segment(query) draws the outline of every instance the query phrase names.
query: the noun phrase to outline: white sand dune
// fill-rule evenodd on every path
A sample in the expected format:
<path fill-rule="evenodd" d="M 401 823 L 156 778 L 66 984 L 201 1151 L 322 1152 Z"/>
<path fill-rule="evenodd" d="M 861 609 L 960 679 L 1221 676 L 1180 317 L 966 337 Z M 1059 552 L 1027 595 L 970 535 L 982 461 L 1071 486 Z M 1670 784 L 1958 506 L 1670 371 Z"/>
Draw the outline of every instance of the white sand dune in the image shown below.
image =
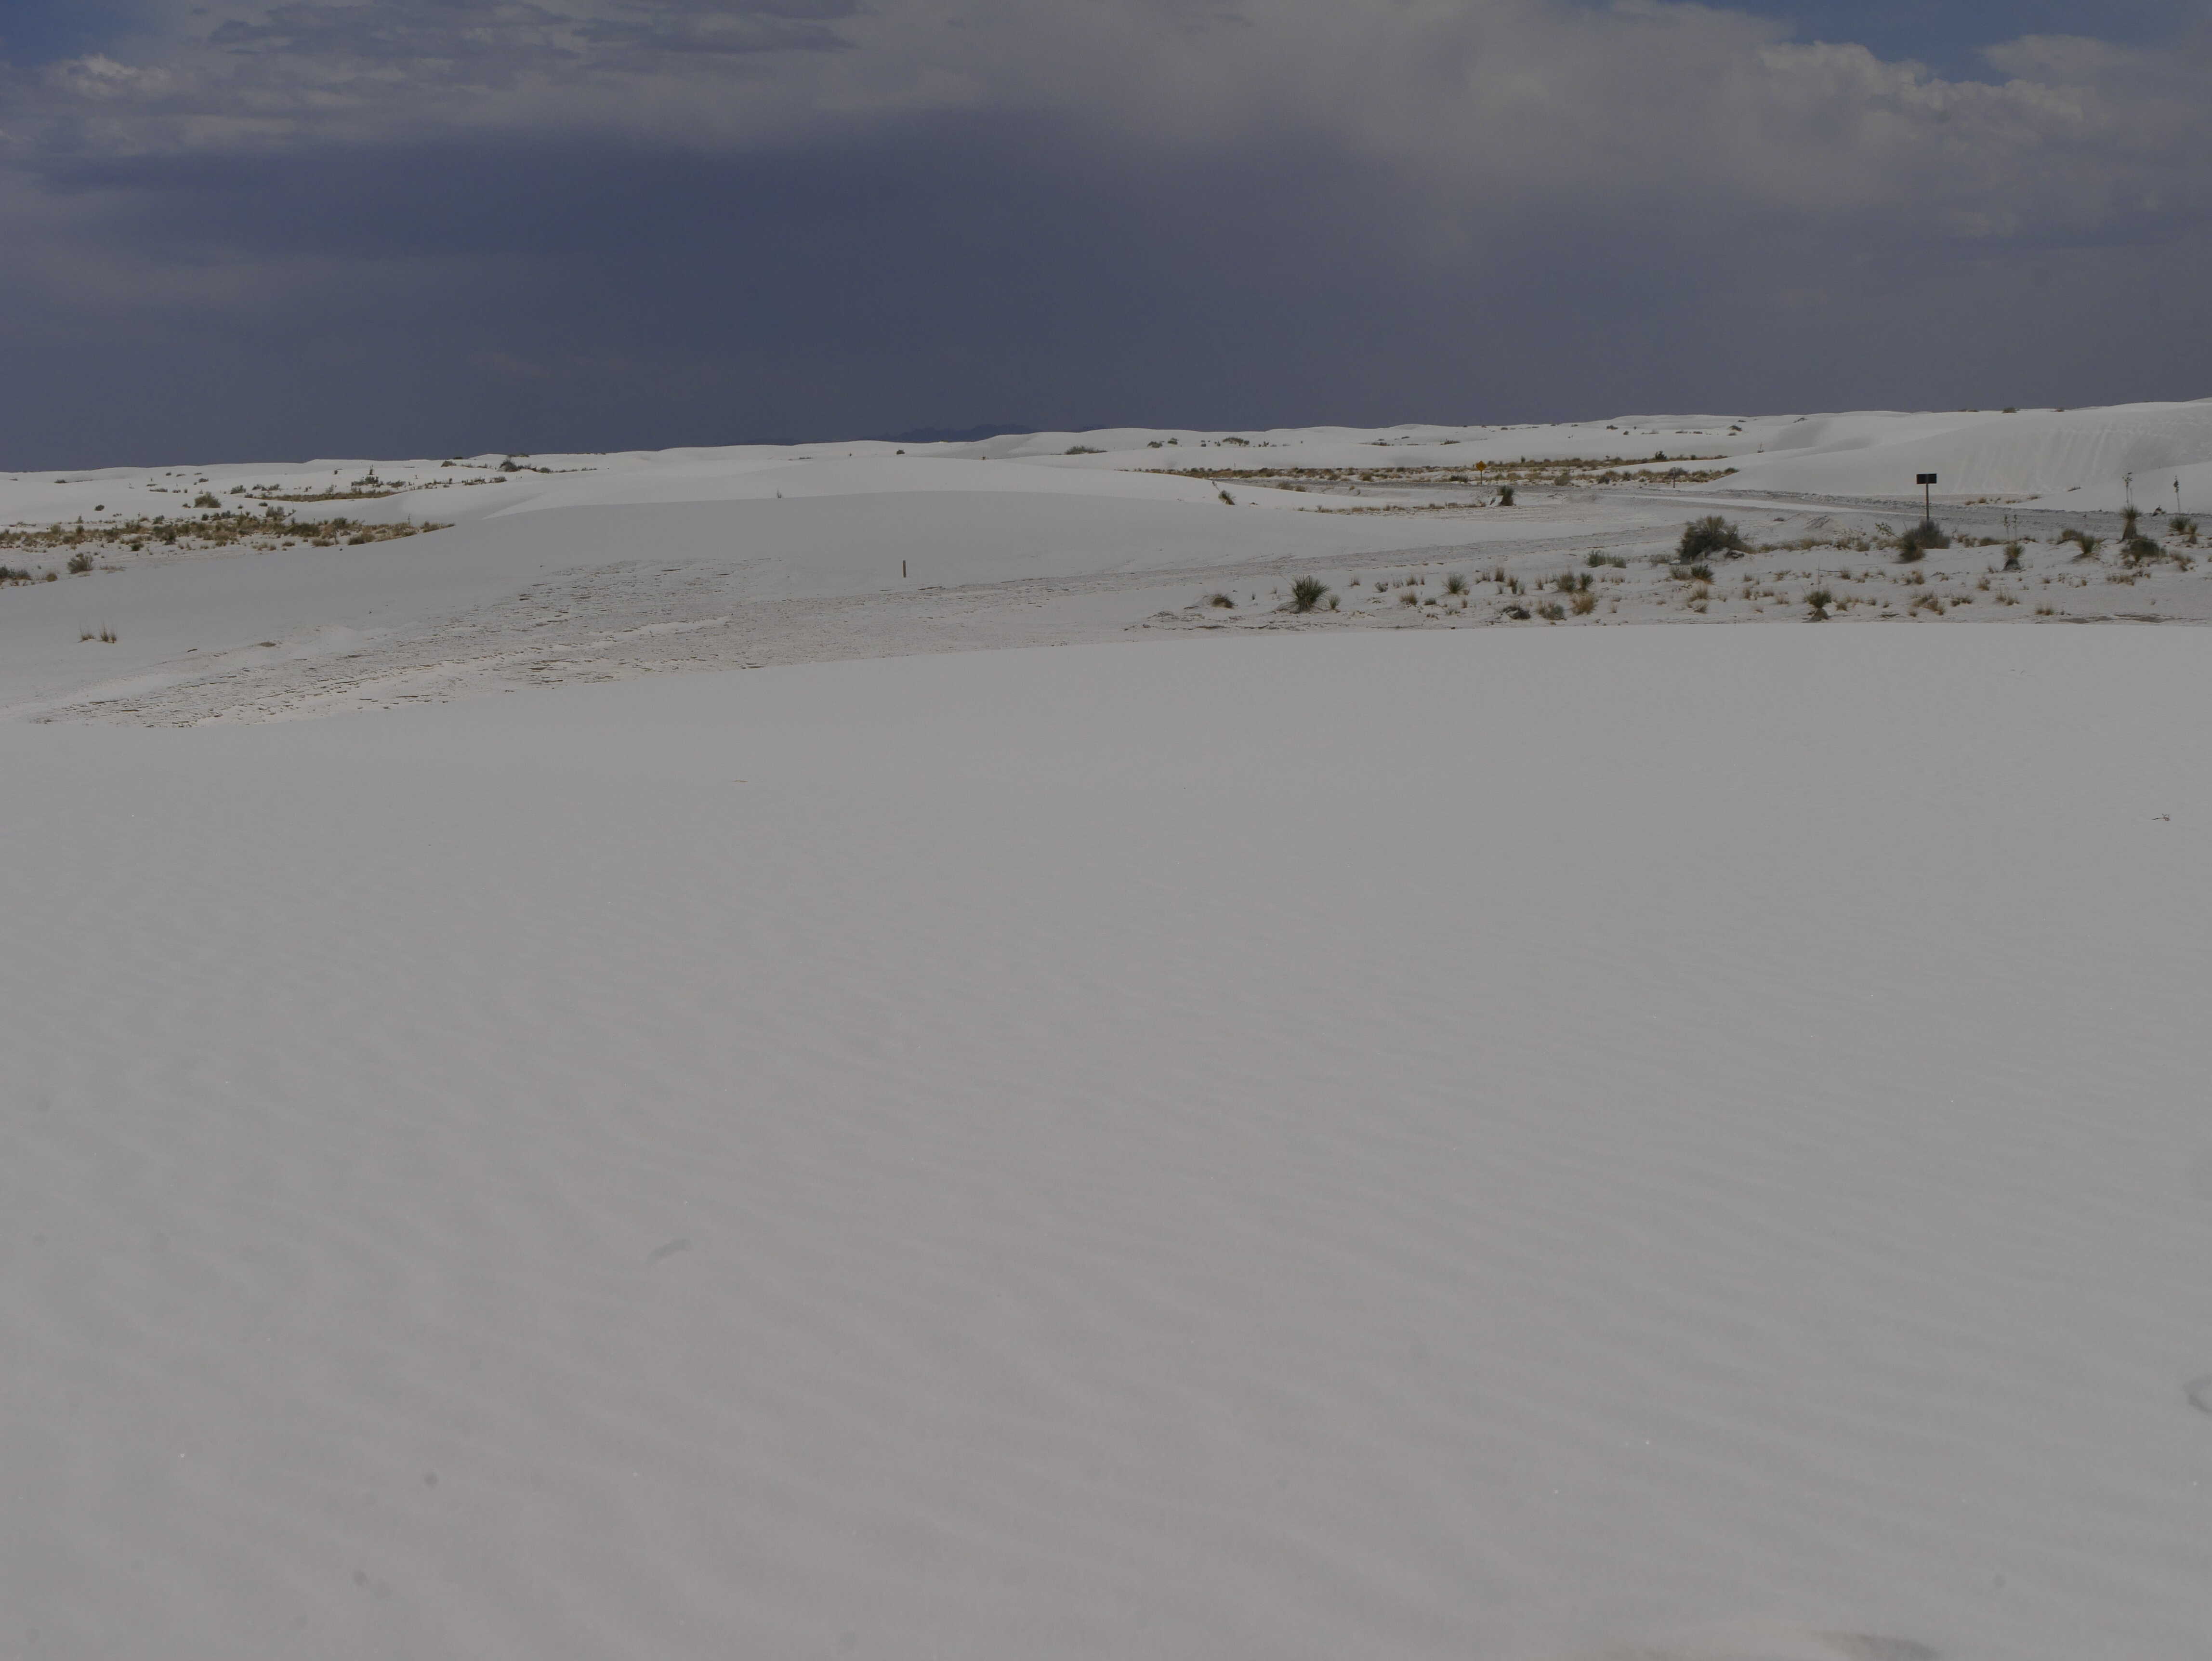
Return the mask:
<path fill-rule="evenodd" d="M 2212 684 L 2203 631 L 1891 627 L 1363 633 L 915 657 L 638 681 L 340 721 L 171 732 L 0 723 L 7 951 L 0 955 L 0 1652 L 60 1658 L 1156 1657 L 2036 1661 L 2196 1655 L 2212 1626 L 2212 1422 L 2187 1391 L 2212 1370 L 2212 1136 L 2203 1115 L 2212 786 L 2198 715 Z"/>
<path fill-rule="evenodd" d="M 2170 485 L 2179 478 L 2186 506 L 2198 509 L 2212 495 L 2212 399 L 2067 411 L 1978 412 L 1930 417 L 1861 416 L 1816 417 L 1790 423 L 1766 441 L 1764 454 L 1740 465 L 1740 483 L 1748 488 L 1843 496 L 1904 496 L 1919 472 L 1936 472 L 1943 497 L 2007 496 L 2081 508 L 2115 509 L 2124 503 L 2132 474 L 2134 498 L 2144 508 L 2173 505 Z"/>
<path fill-rule="evenodd" d="M 92 572 L 0 588 L 0 1655 L 106 1661 L 1108 1657 L 1630 1661 L 2052 1661 L 2197 1655 L 2211 1627 L 2212 1132 L 2206 1127 L 2209 635 L 2199 629 L 1879 627 L 1875 621 L 2212 620 L 2212 576 L 2179 531 L 2151 562 L 2083 558 L 2055 529 L 2167 488 L 2212 487 L 2212 404 L 2009 415 L 1637 417 L 1564 427 L 1012 435 L 972 446 L 825 445 L 569 457 L 117 470 L 0 480 L 0 526 L 88 525 L 0 564 L 98 548 Z M 255 489 L 343 492 L 299 514 L 452 528 L 356 545 L 128 545 L 106 530 Z M 1641 478 L 1490 491 L 1355 476 L 1395 466 L 1474 478 L 1519 457 L 1634 459 Z M 1875 551 L 1917 469 L 1942 472 L 1958 545 L 1909 569 Z M 1669 557 L 1685 517 L 1724 509 L 1770 545 L 1700 578 Z M 1340 611 L 1280 612 L 1295 575 L 1333 584 Z M 1802 619 L 1821 591 L 1839 628 L 1616 627 Z"/>
<path fill-rule="evenodd" d="M 975 444 L 902 447 L 879 441 L 515 458 L 172 467 L 0 478 L 0 529 L 27 527 L 46 539 L 12 560 L 38 577 L 63 565 L 52 528 L 84 525 L 97 569 L 63 581 L 0 589 L 0 717 L 82 714 L 163 722 L 271 718 L 571 679 L 1111 637 L 1234 588 L 1249 608 L 1270 609 L 1295 571 L 1346 587 L 1377 557 L 1414 562 L 1401 576 L 1503 571 L 1483 619 L 1496 623 L 1592 550 L 1662 558 L 1686 517 L 1717 508 L 1765 514 L 1752 528 L 1785 543 L 1882 537 L 1919 471 L 1938 472 L 1946 500 L 2108 514 L 2130 496 L 2148 508 L 2212 507 L 2212 401 L 2084 411 L 1794 417 L 1644 416 L 1548 427 L 1321 429 L 1226 435 L 1148 429 L 1011 435 Z M 2053 516 L 2008 618 L 2212 617 L 2212 583 L 2169 565 L 2087 585 L 2068 571 Z M 1804 596 L 1825 588 L 1871 615 L 2008 616 L 1960 588 L 1943 591 L 1944 611 L 1908 611 L 1923 595 L 1873 588 L 1850 557 L 1776 557 L 1730 572 L 1741 591 L 1694 602 L 1700 618 L 1797 616 Z M 191 530 L 215 511 L 274 494 L 298 520 L 450 526 L 427 537 L 325 548 L 272 532 L 252 548 L 193 549 Z M 1533 458 L 1613 461 L 1607 488 L 1527 476 L 1510 511 L 1481 484 L 1486 470 Z M 1686 595 L 1653 578 L 1612 593 L 1597 623 L 1687 615 Z M 1375 481 L 1388 468 L 1428 469 L 1426 485 Z M 147 540 L 142 530 L 156 514 L 183 541 Z M 1940 575 L 1972 584 L 1987 560 Z"/>

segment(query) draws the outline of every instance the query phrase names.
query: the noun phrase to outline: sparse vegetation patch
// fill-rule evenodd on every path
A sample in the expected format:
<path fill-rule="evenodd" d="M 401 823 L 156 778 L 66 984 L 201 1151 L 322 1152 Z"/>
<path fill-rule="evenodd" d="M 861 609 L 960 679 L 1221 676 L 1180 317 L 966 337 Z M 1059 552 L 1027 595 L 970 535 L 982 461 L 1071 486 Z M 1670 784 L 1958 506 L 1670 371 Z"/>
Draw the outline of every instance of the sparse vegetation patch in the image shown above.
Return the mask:
<path fill-rule="evenodd" d="M 1737 557 L 1749 550 L 1736 525 L 1715 514 L 1690 522 L 1684 528 L 1677 547 L 1676 563 L 1687 564 L 1713 555 Z"/>

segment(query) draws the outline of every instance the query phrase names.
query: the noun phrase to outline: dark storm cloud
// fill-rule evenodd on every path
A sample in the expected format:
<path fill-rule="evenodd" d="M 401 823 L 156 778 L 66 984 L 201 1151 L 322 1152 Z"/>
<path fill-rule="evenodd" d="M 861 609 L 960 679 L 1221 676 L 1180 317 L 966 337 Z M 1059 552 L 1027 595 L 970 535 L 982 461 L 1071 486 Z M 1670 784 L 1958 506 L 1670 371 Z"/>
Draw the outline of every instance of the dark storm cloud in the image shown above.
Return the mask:
<path fill-rule="evenodd" d="M 572 56 L 552 45 L 556 31 L 572 21 L 564 14 L 516 0 L 376 0 L 376 3 L 332 5 L 295 3 L 272 6 L 251 21 L 231 19 L 220 23 L 205 39 L 215 52 L 235 55 L 362 58 L 393 62 L 499 59 L 514 68 Z"/>
<path fill-rule="evenodd" d="M 0 441 L 15 458 L 613 447 L 967 424 L 1014 415 L 1052 424 L 1532 418 L 1660 405 L 1759 408 L 2189 395 L 2207 375 L 2203 53 L 2046 38 L 2002 47 L 1986 83 L 1954 83 L 1852 47 L 1792 44 L 1775 21 L 1692 7 L 1257 0 L 1243 5 L 811 0 L 399 0 L 398 4 L 228 6 L 158 51 L 81 59 L 16 79 L 1 117 L 0 347 L 40 396 L 0 416 Z"/>
<path fill-rule="evenodd" d="M 228 19 L 209 33 L 206 44 L 216 52 L 245 56 L 380 60 L 388 63 L 499 64 L 505 73 L 581 63 L 601 48 L 600 69 L 624 63 L 639 52 L 742 54 L 796 50 L 834 50 L 850 45 L 829 25 L 855 12 L 851 0 L 620 0 L 607 15 L 580 15 L 521 0 L 358 0 L 351 4 L 289 3 L 274 6 L 251 20 Z"/>

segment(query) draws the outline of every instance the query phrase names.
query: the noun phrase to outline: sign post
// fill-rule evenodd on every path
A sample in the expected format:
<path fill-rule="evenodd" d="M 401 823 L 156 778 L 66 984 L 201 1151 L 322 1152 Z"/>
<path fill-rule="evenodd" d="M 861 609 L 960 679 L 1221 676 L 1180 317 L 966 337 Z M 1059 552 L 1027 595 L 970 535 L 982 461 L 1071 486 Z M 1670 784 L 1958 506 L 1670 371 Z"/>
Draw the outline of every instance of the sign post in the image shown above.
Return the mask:
<path fill-rule="evenodd" d="M 1916 481 L 1923 486 L 1923 522 L 1932 521 L 1932 500 L 1929 489 L 1938 479 L 1938 475 L 1931 472 L 1917 474 Z"/>

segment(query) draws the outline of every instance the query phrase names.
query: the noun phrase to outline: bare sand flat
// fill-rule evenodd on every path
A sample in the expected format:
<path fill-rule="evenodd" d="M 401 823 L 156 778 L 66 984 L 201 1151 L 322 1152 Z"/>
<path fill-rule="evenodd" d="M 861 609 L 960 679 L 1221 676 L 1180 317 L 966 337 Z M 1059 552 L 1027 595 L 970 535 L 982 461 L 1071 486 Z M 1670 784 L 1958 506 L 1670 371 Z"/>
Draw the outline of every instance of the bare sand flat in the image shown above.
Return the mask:
<path fill-rule="evenodd" d="M 2050 1661 L 2195 1655 L 2212 1626 L 2212 1135 L 2205 1115 L 2210 636 L 2196 630 L 1917 627 L 1380 630 L 898 657 L 643 678 L 334 719 L 148 732 L 94 721 L 0 723 L 0 1653 L 130 1661 L 210 1658 L 1206 1657 Z"/>

